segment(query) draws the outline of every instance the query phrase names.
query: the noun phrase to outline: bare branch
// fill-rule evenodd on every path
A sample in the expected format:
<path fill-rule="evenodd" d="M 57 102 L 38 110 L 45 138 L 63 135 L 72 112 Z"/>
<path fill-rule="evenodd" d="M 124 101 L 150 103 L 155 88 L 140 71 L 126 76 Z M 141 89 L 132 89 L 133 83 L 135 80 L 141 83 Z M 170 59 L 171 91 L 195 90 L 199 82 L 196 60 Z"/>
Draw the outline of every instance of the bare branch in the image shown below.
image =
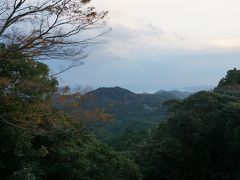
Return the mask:
<path fill-rule="evenodd" d="M 65 59 L 66 60 L 79 61 L 86 57 L 82 50 L 85 47 L 95 43 L 97 39 L 109 33 L 111 29 L 105 28 L 104 22 L 107 12 L 97 12 L 94 7 L 89 6 L 89 1 L 77 0 L 18 0 L 5 0 L 0 5 L 0 43 L 4 44 L 6 48 L 3 52 L 0 53 L 0 60 L 10 54 L 18 51 L 22 51 L 24 55 L 39 60 L 43 58 Z"/>
<path fill-rule="evenodd" d="M 12 127 L 18 129 L 27 133 L 28 134 L 33 135 L 37 135 L 33 133 L 24 128 L 18 126 L 12 123 L 6 119 L 0 114 L 0 118 L 3 122 Z"/>

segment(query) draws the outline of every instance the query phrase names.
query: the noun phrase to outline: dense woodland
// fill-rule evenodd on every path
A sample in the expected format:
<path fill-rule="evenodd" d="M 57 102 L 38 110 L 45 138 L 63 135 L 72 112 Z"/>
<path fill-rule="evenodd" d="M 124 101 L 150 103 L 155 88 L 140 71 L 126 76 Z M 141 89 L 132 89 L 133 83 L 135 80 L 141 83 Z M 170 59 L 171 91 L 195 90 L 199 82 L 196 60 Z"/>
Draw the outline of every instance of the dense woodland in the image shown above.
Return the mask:
<path fill-rule="evenodd" d="M 79 1 L 80 6 L 75 6 L 72 0 L 46 1 L 40 6 L 21 6 L 26 2 L 22 0 L 16 1 L 9 4 L 4 1 L 0 6 L 0 36 L 1 43 L 0 52 L 0 179 L 33 180 L 51 180 L 55 179 L 64 180 L 86 180 L 90 179 L 105 180 L 111 179 L 116 180 L 153 179 L 172 180 L 236 180 L 240 178 L 240 70 L 234 69 L 229 71 L 214 90 L 198 92 L 194 94 L 183 92 L 170 92 L 160 91 L 154 94 L 136 94 L 123 88 L 102 88 L 85 93 L 77 91 L 72 91 L 67 87 L 60 87 L 56 76 L 51 74 L 48 65 L 42 62 L 42 58 L 51 58 L 59 56 L 67 58 L 74 54 L 83 58 L 82 49 L 88 42 L 89 38 L 82 41 L 71 41 L 67 38 L 74 35 L 83 30 L 89 30 L 89 25 L 94 29 L 98 27 L 96 23 L 105 18 L 106 12 L 97 14 L 94 8 L 89 8 L 85 11 L 81 10 L 90 1 Z M 34 28 L 29 32 L 18 32 L 8 29 L 13 25 L 19 26 L 18 23 L 27 22 L 30 18 L 35 19 Z M 63 32 L 59 29 L 55 29 L 54 33 L 50 31 L 62 25 L 72 25 L 68 32 Z M 66 45 L 70 53 L 69 45 L 78 44 L 81 49 L 72 49 L 71 53 L 65 55 Z M 49 18 L 49 22 L 56 18 L 52 26 L 46 25 L 39 17 Z M 71 68 L 75 64 L 62 69 L 60 73 Z M 64 18 L 59 21 L 59 16 Z M 36 26 L 41 28 L 36 30 Z"/>
<path fill-rule="evenodd" d="M 203 91 L 195 94 L 185 99 L 163 101 L 159 100 L 160 109 L 155 109 L 158 120 L 152 119 L 150 115 L 144 117 L 142 109 L 139 116 L 146 118 L 146 122 L 140 119 L 138 124 L 137 116 L 138 108 L 128 109 L 134 114 L 133 118 L 126 111 L 126 118 L 122 120 L 127 122 L 108 126 L 119 120 L 115 118 L 102 122 L 98 115 L 93 115 L 95 121 L 75 117 L 78 113 L 61 110 L 60 106 L 56 106 L 56 96 L 62 97 L 57 88 L 57 80 L 48 76 L 49 72 L 48 66 L 44 64 L 25 57 L 21 57 L 21 53 L 15 53 L 16 58 L 9 57 L 5 60 L 1 60 L 1 97 L 0 109 L 1 113 L 1 128 L 0 135 L 1 139 L 0 166 L 0 171 L 2 179 L 143 179 L 239 179 L 240 164 L 237 160 L 240 155 L 240 133 L 240 121 L 240 95 L 239 87 L 240 71 L 235 69 L 228 71 L 227 75 L 212 92 Z M 106 141 L 109 145 L 104 144 L 95 138 L 94 133 L 98 127 L 103 129 L 104 125 L 109 132 L 104 135 L 113 141 Z M 95 100 L 85 98 L 85 106 L 90 106 Z M 124 131 L 114 135 L 114 128 Z M 73 98 L 72 93 L 61 99 Z M 79 105 L 76 111 L 84 111 Z M 81 99 L 85 95 L 73 97 Z M 165 114 L 165 118 L 161 117 L 160 113 Z M 129 95 L 125 100 L 130 101 Z M 116 117 L 121 118 L 124 114 L 120 115 Z M 147 123 L 149 118 L 151 126 Z M 119 142 L 113 143 L 115 139 Z"/>
<path fill-rule="evenodd" d="M 184 99 L 192 93 L 183 92 L 179 91 L 159 91 L 153 94 L 137 94 L 125 89 L 118 87 L 114 87 L 112 88 L 100 88 L 96 90 L 88 92 L 86 95 L 89 97 L 94 97 L 93 99 L 88 98 L 88 100 L 82 103 L 81 107 L 77 109 L 77 111 L 90 110 L 92 111 L 97 108 L 101 108 L 105 113 L 112 115 L 110 121 L 94 121 L 87 124 L 87 128 L 95 134 L 100 141 L 108 144 L 117 150 L 123 151 L 127 150 L 136 143 L 141 142 L 144 137 L 150 132 L 151 128 L 156 127 L 159 122 L 166 120 L 168 112 L 168 107 L 164 106 L 163 102 L 170 99 Z"/>

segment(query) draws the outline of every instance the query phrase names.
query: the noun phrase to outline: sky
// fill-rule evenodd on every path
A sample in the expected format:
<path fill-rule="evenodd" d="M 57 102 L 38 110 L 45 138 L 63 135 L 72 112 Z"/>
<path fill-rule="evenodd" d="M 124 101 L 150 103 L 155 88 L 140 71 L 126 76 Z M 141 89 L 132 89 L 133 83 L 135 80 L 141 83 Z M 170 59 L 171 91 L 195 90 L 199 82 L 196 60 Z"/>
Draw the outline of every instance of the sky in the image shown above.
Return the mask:
<path fill-rule="evenodd" d="M 103 42 L 96 46 L 89 48 L 89 57 L 84 60 L 84 65 L 71 69 L 58 77 L 61 85 L 100 87 L 109 87 L 118 86 L 129 89 L 135 92 L 154 92 L 162 89 L 166 90 L 179 89 L 186 87 L 200 86 L 204 85 L 211 86 L 216 86 L 219 80 L 226 75 L 227 70 L 240 67 L 240 0 L 134 0 L 92 0 L 92 5 L 101 10 L 108 10 L 109 14 L 106 20 L 108 24 L 112 29 L 111 33 L 105 37 Z"/>

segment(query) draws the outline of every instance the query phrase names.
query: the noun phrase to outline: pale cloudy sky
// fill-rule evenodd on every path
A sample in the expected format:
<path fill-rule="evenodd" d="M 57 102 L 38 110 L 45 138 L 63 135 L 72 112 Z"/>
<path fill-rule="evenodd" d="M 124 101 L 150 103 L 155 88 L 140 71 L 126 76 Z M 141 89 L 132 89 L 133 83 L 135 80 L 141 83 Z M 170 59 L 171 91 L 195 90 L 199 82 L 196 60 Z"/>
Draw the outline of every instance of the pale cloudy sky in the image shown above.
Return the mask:
<path fill-rule="evenodd" d="M 109 11 L 108 24 L 112 29 L 111 34 L 105 38 L 107 42 L 91 49 L 90 55 L 85 61 L 84 65 L 73 69 L 60 76 L 59 79 L 62 84 L 89 86 L 95 87 L 106 86 L 120 86 L 138 92 L 152 92 L 162 89 L 173 89 L 191 86 L 208 85 L 216 85 L 220 78 L 224 76 L 227 70 L 236 67 L 240 67 L 240 0 L 131 0 L 93 0 L 92 4 L 99 9 Z"/>

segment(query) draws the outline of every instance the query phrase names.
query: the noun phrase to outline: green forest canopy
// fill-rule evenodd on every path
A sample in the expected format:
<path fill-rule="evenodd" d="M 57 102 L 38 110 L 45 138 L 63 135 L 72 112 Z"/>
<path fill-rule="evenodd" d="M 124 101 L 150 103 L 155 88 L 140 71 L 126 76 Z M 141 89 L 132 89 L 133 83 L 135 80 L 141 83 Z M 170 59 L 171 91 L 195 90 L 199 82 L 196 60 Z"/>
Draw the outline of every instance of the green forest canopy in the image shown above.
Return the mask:
<path fill-rule="evenodd" d="M 240 71 L 235 69 L 229 71 L 224 79 L 220 81 L 218 87 L 212 92 L 199 92 L 182 101 L 170 101 L 167 103 L 170 107 L 171 116 L 166 122 L 160 123 L 159 126 L 145 142 L 139 145 L 134 156 L 141 168 L 145 179 L 164 179 L 168 180 L 179 179 L 184 179 L 189 180 L 193 179 L 200 180 L 211 179 L 215 180 L 228 179 L 239 179 L 240 165 L 238 160 L 240 156 L 240 97 L 236 93 L 239 89 Z M 228 91 L 229 86 L 232 91 Z M 227 94 L 223 91 L 227 90 Z M 230 92 L 234 92 L 232 95 Z"/>
<path fill-rule="evenodd" d="M 2 179 L 106 179 L 139 179 L 141 176 L 136 165 L 130 160 L 119 153 L 112 150 L 111 148 L 96 141 L 93 135 L 87 132 L 81 127 L 81 123 L 75 121 L 67 114 L 56 109 L 53 105 L 53 96 L 57 89 L 57 80 L 49 77 L 49 71 L 48 66 L 37 61 L 24 57 L 21 58 L 21 52 L 14 59 L 8 58 L 0 61 L 0 119 L 0 145 L 1 149 L 0 154 L 0 174 Z"/>

